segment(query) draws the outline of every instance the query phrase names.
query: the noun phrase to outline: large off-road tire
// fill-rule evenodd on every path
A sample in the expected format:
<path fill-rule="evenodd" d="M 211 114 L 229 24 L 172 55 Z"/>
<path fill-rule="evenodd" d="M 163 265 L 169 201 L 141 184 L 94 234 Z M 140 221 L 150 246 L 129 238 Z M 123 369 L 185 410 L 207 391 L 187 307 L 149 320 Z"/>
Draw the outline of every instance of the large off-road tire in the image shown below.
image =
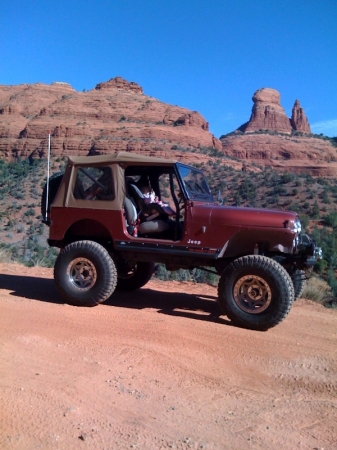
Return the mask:
<path fill-rule="evenodd" d="M 302 296 L 306 283 L 306 279 L 304 270 L 296 270 L 291 276 L 294 288 L 294 292 L 295 300 L 296 300 Z"/>
<path fill-rule="evenodd" d="M 56 261 L 54 269 L 54 277 L 58 291 L 68 304 L 79 306 L 95 306 L 105 301 L 111 296 L 115 289 L 117 282 L 117 273 L 115 265 L 112 259 L 106 249 L 98 243 L 91 241 L 77 241 L 66 246 L 60 253 Z"/>
<path fill-rule="evenodd" d="M 47 182 L 45 185 L 43 189 L 41 201 L 41 214 L 43 218 L 46 222 L 48 222 L 50 213 L 50 205 L 52 204 L 61 183 L 63 177 L 63 173 L 56 173 L 49 179 L 48 200 L 48 206 L 46 201 L 47 199 Z"/>
<path fill-rule="evenodd" d="M 136 290 L 144 286 L 151 278 L 153 274 L 154 270 L 154 262 L 143 262 L 139 261 L 133 268 L 127 267 L 129 266 L 120 267 L 120 270 L 118 270 L 118 274 L 117 289 L 121 290 L 128 291 Z"/>
<path fill-rule="evenodd" d="M 259 255 L 249 255 L 237 259 L 226 267 L 219 280 L 218 293 L 219 302 L 224 312 L 233 323 L 239 326 L 250 329 L 264 331 L 279 324 L 288 314 L 294 300 L 294 290 L 292 281 L 287 271 L 277 262 L 267 257 Z"/>

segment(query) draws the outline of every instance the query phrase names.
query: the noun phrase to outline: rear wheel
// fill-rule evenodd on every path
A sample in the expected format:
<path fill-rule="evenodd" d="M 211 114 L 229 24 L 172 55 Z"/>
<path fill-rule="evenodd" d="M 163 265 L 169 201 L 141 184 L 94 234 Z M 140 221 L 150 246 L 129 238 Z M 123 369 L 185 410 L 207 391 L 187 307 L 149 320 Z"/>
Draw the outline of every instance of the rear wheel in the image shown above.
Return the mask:
<path fill-rule="evenodd" d="M 275 326 L 281 322 L 288 314 L 294 300 L 294 290 L 291 278 L 284 268 L 278 263 L 266 257 L 258 255 L 249 255 L 237 259 L 227 266 L 220 278 L 218 289 L 219 302 L 226 315 L 230 318 L 233 323 L 242 327 L 257 330 L 263 331 Z"/>
<path fill-rule="evenodd" d="M 115 289 L 117 281 L 117 272 L 114 263 L 106 249 L 96 242 L 90 241 L 80 241 L 69 244 L 61 251 L 56 261 L 54 271 L 54 277 L 58 291 L 67 303 L 77 306 L 94 306 L 105 301 L 111 296 Z"/>
<path fill-rule="evenodd" d="M 118 270 L 118 274 L 117 289 L 121 290 L 128 291 L 136 290 L 144 286 L 151 278 L 153 274 L 154 270 L 154 262 L 141 262 L 137 262 L 135 266 L 131 267 L 126 263 L 124 266 L 119 266 Z"/>

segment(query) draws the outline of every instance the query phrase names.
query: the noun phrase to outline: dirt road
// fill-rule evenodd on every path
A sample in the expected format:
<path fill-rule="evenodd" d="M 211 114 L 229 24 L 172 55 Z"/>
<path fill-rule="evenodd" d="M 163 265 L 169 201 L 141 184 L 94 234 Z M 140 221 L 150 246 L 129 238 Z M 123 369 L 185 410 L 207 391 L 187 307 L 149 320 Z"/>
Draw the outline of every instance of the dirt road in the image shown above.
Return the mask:
<path fill-rule="evenodd" d="M 77 308 L 63 304 L 55 291 L 51 269 L 36 268 L 28 269 L 21 266 L 0 264 L 0 448 L 13 450 L 98 449 L 241 449 L 337 449 L 337 312 L 305 300 L 298 300 L 283 323 L 267 332 L 256 332 L 233 327 L 225 316 L 221 316 L 216 300 L 216 288 L 188 283 L 151 281 L 145 288 L 133 293 L 115 293 L 109 302 L 94 308 Z"/>

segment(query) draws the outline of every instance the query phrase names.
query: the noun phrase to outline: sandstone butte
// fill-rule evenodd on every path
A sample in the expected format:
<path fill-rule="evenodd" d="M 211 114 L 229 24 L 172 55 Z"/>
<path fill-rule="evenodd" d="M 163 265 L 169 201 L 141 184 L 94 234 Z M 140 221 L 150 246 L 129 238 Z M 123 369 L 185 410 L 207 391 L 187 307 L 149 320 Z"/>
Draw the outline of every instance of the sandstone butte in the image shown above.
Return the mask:
<path fill-rule="evenodd" d="M 144 94 L 142 89 L 136 82 L 128 82 L 119 76 L 106 82 L 100 83 L 92 90 L 85 92 L 77 92 L 67 83 L 55 82 L 50 85 L 39 83 L 8 86 L 0 85 L 0 157 L 10 161 L 19 158 L 34 158 L 45 157 L 48 147 L 48 133 L 51 132 L 51 153 L 56 156 L 73 155 L 88 155 L 110 153 L 118 151 L 128 151 L 158 156 L 182 158 L 183 154 L 178 148 L 194 149 L 202 147 L 209 147 L 222 150 L 221 142 L 210 133 L 208 123 L 198 112 L 167 104 Z"/>
<path fill-rule="evenodd" d="M 229 157 L 241 160 L 246 168 L 253 164 L 261 166 L 269 166 L 279 170 L 297 173 L 304 172 L 316 176 L 337 176 L 337 149 L 329 141 L 314 137 L 311 133 L 310 125 L 303 109 L 300 105 L 299 99 L 295 101 L 292 111 L 292 115 L 289 119 L 280 103 L 280 94 L 276 89 L 264 88 L 255 92 L 252 99 L 253 103 L 252 111 L 249 121 L 242 125 L 234 132 L 220 138 L 224 154 Z"/>
<path fill-rule="evenodd" d="M 262 88 L 253 94 L 253 106 L 250 120 L 235 131 L 218 139 L 210 133 L 208 122 L 200 113 L 184 108 L 167 104 L 155 98 L 145 95 L 141 86 L 134 82 L 128 82 L 119 76 L 108 81 L 97 84 L 95 88 L 86 92 L 77 92 L 68 83 L 58 82 L 47 85 L 42 83 L 13 85 L 0 85 L 0 158 L 10 161 L 20 158 L 46 158 L 49 131 L 51 135 L 51 156 L 104 154 L 122 150 L 154 156 L 171 157 L 193 163 L 198 157 L 198 163 L 212 158 L 200 150 L 204 147 L 211 148 L 227 156 L 221 161 L 236 168 L 258 166 L 270 166 L 276 169 L 310 173 L 314 175 L 337 176 L 336 148 L 328 141 L 311 136 L 309 122 L 299 101 L 295 101 L 291 118 L 287 117 L 280 103 L 280 93 L 274 89 Z M 293 136 L 294 131 L 301 135 Z"/>

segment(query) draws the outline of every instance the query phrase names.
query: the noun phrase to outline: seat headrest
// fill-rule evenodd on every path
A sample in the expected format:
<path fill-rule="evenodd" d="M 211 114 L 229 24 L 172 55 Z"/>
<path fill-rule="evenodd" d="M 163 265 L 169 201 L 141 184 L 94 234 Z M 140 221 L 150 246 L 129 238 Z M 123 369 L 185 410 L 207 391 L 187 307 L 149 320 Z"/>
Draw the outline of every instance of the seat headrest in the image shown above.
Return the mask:
<path fill-rule="evenodd" d="M 129 187 L 129 191 L 131 191 L 131 194 L 134 195 L 138 196 L 140 198 L 144 199 L 144 195 L 143 194 L 138 187 L 134 184 L 131 184 L 131 183 L 127 186 Z"/>

